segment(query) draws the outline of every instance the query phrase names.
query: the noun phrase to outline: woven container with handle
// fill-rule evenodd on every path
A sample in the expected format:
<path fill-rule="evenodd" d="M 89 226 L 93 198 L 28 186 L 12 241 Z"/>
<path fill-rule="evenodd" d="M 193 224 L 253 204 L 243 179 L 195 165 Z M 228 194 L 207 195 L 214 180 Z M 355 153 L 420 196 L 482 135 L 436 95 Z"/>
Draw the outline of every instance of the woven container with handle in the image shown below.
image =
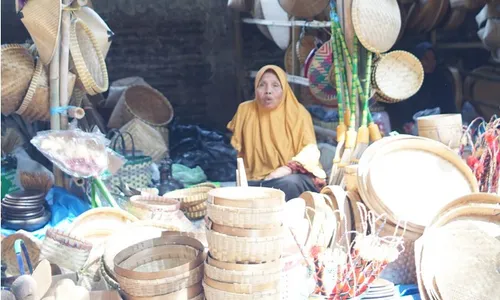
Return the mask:
<path fill-rule="evenodd" d="M 135 118 L 125 124 L 119 131 L 123 133 L 127 132 L 130 134 L 125 134 L 123 137 L 125 141 L 126 149 L 131 150 L 133 144 L 136 150 L 140 150 L 146 155 L 151 157 L 154 162 L 158 163 L 168 155 L 168 148 L 164 141 L 164 139 L 160 133 L 154 128 L 139 119 Z"/>
<path fill-rule="evenodd" d="M 150 167 L 152 163 L 152 158 L 149 156 L 136 154 L 135 146 L 133 137 L 127 132 L 122 132 L 116 131 L 109 131 L 116 134 L 112 141 L 112 149 L 116 151 L 117 149 L 117 144 L 118 140 L 121 140 L 121 154 L 128 160 L 112 177 L 106 180 L 112 185 L 111 190 L 115 193 L 119 192 L 116 186 L 120 186 L 121 182 L 125 183 L 134 188 L 142 188 L 149 187 L 152 183 L 152 173 Z M 124 135 L 128 135 L 132 144 L 132 151 L 130 152 L 126 151 Z"/>
<path fill-rule="evenodd" d="M 158 127 L 169 124 L 173 117 L 174 113 L 173 109 L 168 99 L 159 91 L 149 86 L 141 85 L 134 85 L 125 90 L 122 94 L 117 104 L 112 113 L 108 123 L 108 128 L 119 128 L 134 118 L 138 118 L 147 124 Z"/>
<path fill-rule="evenodd" d="M 1 46 L 1 83 L 2 87 L 1 94 L 1 110 L 3 115 L 8 115 L 14 112 L 19 108 L 28 89 L 35 70 L 34 59 L 31 55 L 28 49 L 18 44 L 9 44 Z"/>
<path fill-rule="evenodd" d="M 136 85 L 142 85 L 149 86 L 142 77 L 133 76 L 135 77 L 128 77 L 117 80 L 112 82 L 109 89 L 108 96 L 105 102 L 105 108 L 112 108 L 116 106 L 121 96 L 126 89 L 131 86 Z"/>

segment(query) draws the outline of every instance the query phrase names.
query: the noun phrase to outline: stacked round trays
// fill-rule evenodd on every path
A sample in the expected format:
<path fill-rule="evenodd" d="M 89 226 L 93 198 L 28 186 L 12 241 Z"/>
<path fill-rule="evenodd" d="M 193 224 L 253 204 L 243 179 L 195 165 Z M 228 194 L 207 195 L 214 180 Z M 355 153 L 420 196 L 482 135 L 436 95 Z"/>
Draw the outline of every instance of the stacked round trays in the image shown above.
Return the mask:
<path fill-rule="evenodd" d="M 209 191 L 216 187 L 212 183 L 206 182 L 188 188 L 177 190 L 162 195 L 167 198 L 176 200 L 181 203 L 181 208 L 185 213 L 186 217 L 192 220 L 196 220 L 205 217 L 207 209 L 206 202 L 208 195 Z"/>
<path fill-rule="evenodd" d="M 30 190 L 25 191 L 19 191 L 6 195 L 4 199 L 1 200 L 2 216 L 2 225 L 3 227 L 15 230 L 23 229 L 29 231 L 34 231 L 46 225 L 50 220 L 51 215 L 50 210 L 45 208 L 45 192 Z"/>
<path fill-rule="evenodd" d="M 211 190 L 208 196 L 206 225 L 207 238 L 210 251 L 206 266 L 204 285 L 205 295 L 208 300 L 225 299 L 280 299 L 280 258 L 283 246 L 283 216 L 285 200 L 284 192 L 275 189 L 259 187 L 230 187 Z"/>
<path fill-rule="evenodd" d="M 163 235 L 162 237 L 144 241 L 128 247 L 117 254 L 114 259 L 114 272 L 125 299 L 146 299 L 150 300 L 159 299 L 181 299 L 202 300 L 204 296 L 202 284 L 204 262 L 206 258 L 206 252 L 204 246 L 197 240 L 188 236 L 176 235 Z"/>

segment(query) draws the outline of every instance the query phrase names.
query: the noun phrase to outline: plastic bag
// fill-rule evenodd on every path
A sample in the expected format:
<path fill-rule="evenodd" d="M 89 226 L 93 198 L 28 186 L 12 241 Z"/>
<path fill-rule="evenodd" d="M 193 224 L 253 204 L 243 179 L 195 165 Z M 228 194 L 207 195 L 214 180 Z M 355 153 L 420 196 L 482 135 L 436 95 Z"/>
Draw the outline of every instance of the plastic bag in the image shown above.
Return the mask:
<path fill-rule="evenodd" d="M 107 148 L 109 141 L 101 133 L 90 133 L 75 129 L 76 130 L 46 131 L 40 131 L 30 142 L 43 154 L 65 173 L 74 177 L 86 178 L 91 177 L 97 177 L 107 169 L 108 165 L 108 155 Z"/>
<path fill-rule="evenodd" d="M 194 168 L 190 168 L 179 164 L 172 164 L 172 177 L 177 180 L 181 182 L 185 185 L 192 185 L 207 181 L 207 177 L 202 169 L 198 165 Z"/>

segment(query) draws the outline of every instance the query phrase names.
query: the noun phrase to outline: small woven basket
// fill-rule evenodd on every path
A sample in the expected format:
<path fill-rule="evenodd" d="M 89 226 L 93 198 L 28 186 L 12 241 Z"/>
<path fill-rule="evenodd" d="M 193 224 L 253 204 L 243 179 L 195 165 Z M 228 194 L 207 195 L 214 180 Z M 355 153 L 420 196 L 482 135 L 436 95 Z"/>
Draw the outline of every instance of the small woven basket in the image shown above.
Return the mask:
<path fill-rule="evenodd" d="M 173 118 L 174 114 L 172 106 L 167 98 L 159 91 L 149 86 L 141 85 L 134 85 L 125 90 L 122 94 L 117 104 L 112 113 L 108 123 L 108 127 L 113 128 L 119 128 L 132 119 L 137 118 L 149 125 L 156 127 L 160 127 L 169 124 Z"/>
<path fill-rule="evenodd" d="M 41 242 L 32 234 L 23 230 L 20 230 L 15 233 L 4 238 L 2 238 L 1 245 L 1 260 L 2 264 L 7 266 L 6 273 L 7 276 L 15 276 L 20 275 L 20 272 L 18 263 L 17 256 L 14 249 L 14 244 L 17 239 L 22 239 L 28 250 L 29 255 L 32 265 L 39 261 L 40 254 L 41 250 Z M 28 265 L 25 260 L 24 264 L 25 270 L 24 269 L 25 275 L 29 273 Z"/>
<path fill-rule="evenodd" d="M 178 212 L 180 208 L 180 204 L 178 201 L 166 198 L 167 197 L 148 195 L 137 195 L 131 197 L 129 203 L 129 212 L 130 212 L 141 220 L 149 220 L 153 219 L 160 220 L 155 216 L 167 214 L 172 214 Z"/>
<path fill-rule="evenodd" d="M 21 104 L 28 89 L 35 70 L 35 66 L 34 59 L 27 48 L 18 44 L 9 44 L 1 46 L 1 84 L 2 88 L 1 93 L 1 108 L 2 114 L 7 116 L 17 110 Z"/>
<path fill-rule="evenodd" d="M 280 258 L 283 247 L 284 233 L 269 234 L 270 231 L 275 231 L 274 229 L 254 230 L 237 229 L 241 232 L 240 236 L 236 236 L 237 228 L 218 225 L 213 223 L 209 220 L 206 220 L 207 226 L 206 232 L 208 244 L 213 258 L 220 261 L 238 263 L 260 263 L 274 261 Z M 235 235 L 228 235 L 229 231 Z M 219 232 L 224 231 L 225 233 Z"/>
<path fill-rule="evenodd" d="M 88 26 L 81 19 L 75 19 L 72 23 L 70 29 L 70 51 L 72 59 L 78 74 L 79 79 L 88 95 L 95 95 L 107 91 L 109 86 L 109 82 L 107 68 L 97 40 Z"/>
<path fill-rule="evenodd" d="M 41 250 L 41 259 L 45 258 L 51 262 L 60 266 L 76 272 L 82 268 L 86 263 L 92 249 L 92 245 L 91 243 L 56 229 L 51 228 L 46 231 L 46 236 L 43 242 Z"/>

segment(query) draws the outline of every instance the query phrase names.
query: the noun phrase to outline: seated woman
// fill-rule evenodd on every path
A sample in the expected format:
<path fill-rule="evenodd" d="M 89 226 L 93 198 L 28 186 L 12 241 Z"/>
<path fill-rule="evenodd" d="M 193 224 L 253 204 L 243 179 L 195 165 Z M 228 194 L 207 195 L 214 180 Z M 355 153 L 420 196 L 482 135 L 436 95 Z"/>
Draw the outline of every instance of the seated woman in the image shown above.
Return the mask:
<path fill-rule="evenodd" d="M 312 120 L 308 111 L 299 103 L 287 81 L 286 73 L 277 66 L 268 65 L 262 68 L 258 73 L 255 80 L 255 99 L 241 103 L 233 119 L 228 125 L 228 129 L 233 132 L 231 143 L 238 152 L 238 156 L 244 159 L 249 185 L 277 188 L 285 192 L 287 201 L 297 197 L 305 191 L 319 191 L 325 184 L 326 175 L 319 162 L 320 154 L 316 141 Z"/>

